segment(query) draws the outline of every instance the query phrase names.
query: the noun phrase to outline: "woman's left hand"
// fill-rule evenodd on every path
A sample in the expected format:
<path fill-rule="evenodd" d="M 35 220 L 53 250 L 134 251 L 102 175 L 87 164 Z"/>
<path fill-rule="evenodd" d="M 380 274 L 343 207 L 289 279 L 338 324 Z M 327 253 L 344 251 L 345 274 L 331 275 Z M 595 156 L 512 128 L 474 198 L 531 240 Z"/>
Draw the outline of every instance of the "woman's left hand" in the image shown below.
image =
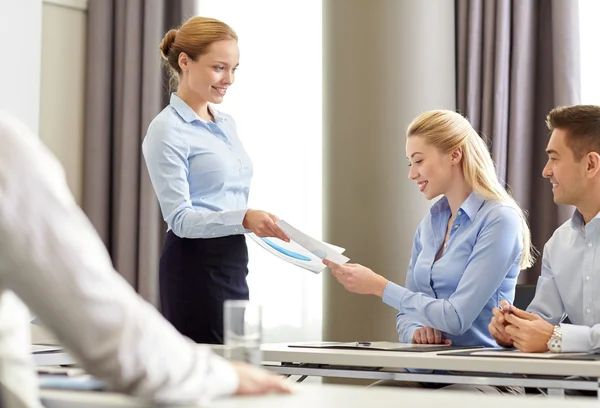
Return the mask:
<path fill-rule="evenodd" d="M 334 277 L 343 285 L 346 290 L 359 294 L 370 294 L 382 297 L 385 288 L 388 282 L 388 280 L 372 271 L 372 270 L 359 264 L 348 264 L 340 265 L 324 259 L 322 262 L 330 268 Z"/>

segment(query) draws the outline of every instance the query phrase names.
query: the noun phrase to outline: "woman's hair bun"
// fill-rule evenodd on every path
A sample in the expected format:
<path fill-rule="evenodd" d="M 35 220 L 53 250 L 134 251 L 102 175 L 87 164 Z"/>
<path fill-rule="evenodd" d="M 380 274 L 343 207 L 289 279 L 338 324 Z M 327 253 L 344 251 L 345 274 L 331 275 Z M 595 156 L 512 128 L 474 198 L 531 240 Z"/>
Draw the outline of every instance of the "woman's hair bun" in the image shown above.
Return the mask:
<path fill-rule="evenodd" d="M 165 60 L 167 60 L 169 55 L 170 50 L 176 38 L 178 31 L 177 29 L 170 29 L 165 35 L 160 45 L 160 48 L 162 56 Z"/>

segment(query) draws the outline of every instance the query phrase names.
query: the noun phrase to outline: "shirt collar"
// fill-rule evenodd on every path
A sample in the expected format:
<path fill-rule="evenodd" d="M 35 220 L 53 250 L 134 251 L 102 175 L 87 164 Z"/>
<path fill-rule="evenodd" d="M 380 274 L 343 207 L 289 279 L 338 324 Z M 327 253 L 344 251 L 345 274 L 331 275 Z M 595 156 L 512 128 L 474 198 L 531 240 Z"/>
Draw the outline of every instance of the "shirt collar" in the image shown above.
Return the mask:
<path fill-rule="evenodd" d="M 472 192 L 463 203 L 460 208 L 464 211 L 471 221 L 473 220 L 484 202 L 484 198 L 478 194 L 474 192 Z"/>
<path fill-rule="evenodd" d="M 469 218 L 472 221 L 484 202 L 485 201 L 483 197 L 473 191 L 462 204 L 460 208 Z M 431 208 L 430 213 L 437 213 L 445 211 L 450 211 L 448 199 L 444 196 L 436 202 Z"/>
<path fill-rule="evenodd" d="M 446 196 L 442 196 L 437 202 L 436 201 L 432 207 L 431 206 L 430 212 L 431 214 L 438 213 L 450 210 L 448 202 Z"/>
<path fill-rule="evenodd" d="M 585 227 L 585 223 L 582 215 L 576 208 L 571 218 L 571 227 L 576 230 L 583 230 Z M 600 218 L 600 213 L 598 213 L 590 222 L 590 223 L 595 220 Z"/>
<path fill-rule="evenodd" d="M 204 123 L 210 122 L 201 118 L 200 118 L 186 102 L 174 93 L 172 93 L 170 99 L 170 104 L 176 111 L 180 117 L 188 123 L 198 120 Z M 213 107 L 209 104 L 208 108 L 214 117 L 217 123 L 223 121 L 225 117 L 218 111 Z"/>

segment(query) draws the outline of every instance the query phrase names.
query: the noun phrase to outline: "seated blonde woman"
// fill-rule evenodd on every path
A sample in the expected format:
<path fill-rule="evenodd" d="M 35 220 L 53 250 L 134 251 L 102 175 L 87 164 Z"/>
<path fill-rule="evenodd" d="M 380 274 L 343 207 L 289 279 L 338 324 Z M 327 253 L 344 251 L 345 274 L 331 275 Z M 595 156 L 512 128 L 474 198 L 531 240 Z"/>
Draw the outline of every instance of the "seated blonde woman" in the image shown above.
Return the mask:
<path fill-rule="evenodd" d="M 494 165 L 485 143 L 464 117 L 452 111 L 437 110 L 423 113 L 410 124 L 407 131 L 406 152 L 410 167 L 409 177 L 428 200 L 442 196 L 432 207 L 416 231 L 405 287 L 390 281 L 366 267 L 358 264 L 339 265 L 325 261 L 338 281 L 349 291 L 361 294 L 371 294 L 381 297 L 384 303 L 398 310 L 397 329 L 401 342 L 426 344 L 449 343 L 456 345 L 499 347 L 487 329 L 494 309 L 501 299 L 513 300 L 519 271 L 533 265 L 534 258 L 529 229 L 523 212 L 497 178 Z"/>

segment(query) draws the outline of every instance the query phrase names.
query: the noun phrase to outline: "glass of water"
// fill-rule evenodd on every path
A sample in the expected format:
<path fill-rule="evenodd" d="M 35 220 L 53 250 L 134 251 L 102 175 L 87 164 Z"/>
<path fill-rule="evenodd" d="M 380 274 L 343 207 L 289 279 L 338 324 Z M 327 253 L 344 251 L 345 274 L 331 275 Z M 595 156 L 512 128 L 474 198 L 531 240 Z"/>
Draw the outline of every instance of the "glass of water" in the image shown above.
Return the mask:
<path fill-rule="evenodd" d="M 227 300 L 224 304 L 224 357 L 232 361 L 243 361 L 255 365 L 260 365 L 262 361 L 260 348 L 262 337 L 262 310 L 259 304 L 244 300 Z"/>

